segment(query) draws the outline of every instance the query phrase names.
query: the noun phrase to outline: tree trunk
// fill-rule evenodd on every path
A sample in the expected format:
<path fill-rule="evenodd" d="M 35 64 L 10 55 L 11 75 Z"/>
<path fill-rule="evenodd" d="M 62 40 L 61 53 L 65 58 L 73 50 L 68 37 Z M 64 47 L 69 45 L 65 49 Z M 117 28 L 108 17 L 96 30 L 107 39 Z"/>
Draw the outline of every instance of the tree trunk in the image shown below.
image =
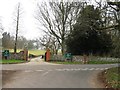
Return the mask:
<path fill-rule="evenodd" d="M 62 42 L 62 47 L 61 45 L 62 50 L 60 51 L 62 51 L 62 55 L 66 54 L 65 53 L 65 43 L 63 39 Z"/>

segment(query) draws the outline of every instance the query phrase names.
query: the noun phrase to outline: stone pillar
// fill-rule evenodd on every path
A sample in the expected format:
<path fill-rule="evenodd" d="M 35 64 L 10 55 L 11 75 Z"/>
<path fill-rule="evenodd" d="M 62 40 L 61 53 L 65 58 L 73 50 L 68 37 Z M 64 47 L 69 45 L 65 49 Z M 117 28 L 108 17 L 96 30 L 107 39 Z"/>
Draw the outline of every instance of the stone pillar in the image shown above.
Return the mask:
<path fill-rule="evenodd" d="M 26 49 L 24 49 L 24 60 L 28 61 L 28 50 Z"/>

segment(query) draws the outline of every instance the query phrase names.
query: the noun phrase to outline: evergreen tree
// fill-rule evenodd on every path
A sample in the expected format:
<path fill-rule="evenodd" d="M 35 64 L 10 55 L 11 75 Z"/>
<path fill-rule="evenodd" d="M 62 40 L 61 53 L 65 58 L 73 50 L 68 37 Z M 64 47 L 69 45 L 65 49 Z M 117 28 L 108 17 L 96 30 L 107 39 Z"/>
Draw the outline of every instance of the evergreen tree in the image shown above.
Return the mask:
<path fill-rule="evenodd" d="M 101 15 L 99 9 L 95 8 L 94 7 L 93 5 L 89 5 L 87 6 L 81 10 L 79 17 L 77 20 L 76 25 L 75 23 L 74 28 L 70 35 L 69 34 L 68 38 L 66 42 L 67 46 L 67 51 L 72 53 L 73 54 L 91 54 L 89 53 L 96 54 L 103 54 L 108 53 L 110 49 L 112 44 L 110 35 L 105 31 L 99 29 L 101 28 L 103 24 L 102 23 Z"/>

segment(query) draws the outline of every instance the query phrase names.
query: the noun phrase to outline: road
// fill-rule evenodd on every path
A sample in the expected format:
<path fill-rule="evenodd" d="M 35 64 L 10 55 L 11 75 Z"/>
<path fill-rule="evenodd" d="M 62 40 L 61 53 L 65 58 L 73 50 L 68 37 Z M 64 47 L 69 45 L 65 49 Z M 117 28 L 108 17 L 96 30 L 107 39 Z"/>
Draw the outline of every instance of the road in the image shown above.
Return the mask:
<path fill-rule="evenodd" d="M 14 64 L 4 65 L 2 66 L 2 70 L 17 71 L 9 78 L 11 79 L 4 84 L 3 83 L 3 88 L 104 88 L 102 84 L 101 84 L 97 78 L 97 76 L 100 72 L 109 68 L 118 66 L 118 64 L 113 64 L 95 65 L 65 65 L 55 64 L 44 62 L 39 58 L 35 58 L 37 59 L 32 59 L 31 62 L 22 64 Z M 4 79 L 3 80 L 4 82 Z"/>

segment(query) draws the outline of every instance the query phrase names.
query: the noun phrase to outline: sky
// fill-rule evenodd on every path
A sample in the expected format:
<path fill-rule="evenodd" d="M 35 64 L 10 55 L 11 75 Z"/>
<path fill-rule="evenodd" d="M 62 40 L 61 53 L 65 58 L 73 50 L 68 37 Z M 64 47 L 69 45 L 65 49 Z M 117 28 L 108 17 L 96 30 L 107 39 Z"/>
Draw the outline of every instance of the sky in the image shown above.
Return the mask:
<path fill-rule="evenodd" d="M 35 18 L 35 16 L 37 9 L 37 5 L 38 1 L 39 3 L 43 1 L 49 1 L 47 0 L 0 0 L 0 23 L 1 21 L 4 28 L 4 31 L 10 32 L 10 34 L 15 36 L 15 24 L 13 18 L 14 20 L 15 16 L 16 7 L 19 2 L 21 3 L 22 11 L 23 12 L 20 20 L 21 21 L 20 26 L 19 32 L 19 36 L 23 36 L 27 38 L 28 39 L 33 39 L 41 37 L 43 35 L 43 31 L 39 29 L 38 28 L 38 22 Z M 40 24 L 39 26 L 41 27 Z"/>
<path fill-rule="evenodd" d="M 43 35 L 43 31 L 38 29 L 38 24 L 36 23 L 38 23 L 34 16 L 35 16 L 35 14 L 37 7 L 37 3 L 39 2 L 40 4 L 41 0 L 0 0 L 0 20 L 4 28 L 4 31 L 10 32 L 10 34 L 15 36 L 15 23 L 13 19 L 15 18 L 15 15 L 16 7 L 19 2 L 21 3 L 22 10 L 23 14 L 22 12 L 21 17 L 20 21 L 21 19 L 20 25 L 19 36 L 23 36 L 27 38 L 28 39 L 34 39 L 39 37 Z"/>

